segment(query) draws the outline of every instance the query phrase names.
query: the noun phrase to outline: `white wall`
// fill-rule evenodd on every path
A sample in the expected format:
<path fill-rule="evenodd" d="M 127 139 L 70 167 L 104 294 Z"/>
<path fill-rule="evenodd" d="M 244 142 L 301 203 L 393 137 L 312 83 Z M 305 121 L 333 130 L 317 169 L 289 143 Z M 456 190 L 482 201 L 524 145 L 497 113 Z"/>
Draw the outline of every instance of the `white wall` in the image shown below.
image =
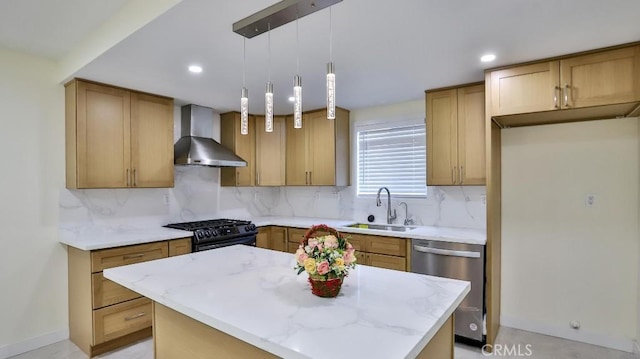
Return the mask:
<path fill-rule="evenodd" d="M 67 275 L 66 252 L 63 246 L 57 242 L 58 202 L 59 189 L 64 187 L 64 88 L 54 80 L 56 69 L 55 64 L 39 58 L 0 49 L 0 150 L 3 159 L 0 192 L 0 228 L 2 228 L 0 258 L 0 358 L 22 351 L 26 340 L 37 338 L 33 343 L 59 340 L 67 337 Z"/>
<path fill-rule="evenodd" d="M 639 168 L 638 118 L 506 129 L 502 131 L 502 325 L 554 335 L 630 351 L 636 334 L 638 308 Z M 587 194 L 595 194 L 595 206 L 587 207 L 585 201 Z M 572 319 L 581 322 L 580 330 L 571 329 L 569 323 Z"/>

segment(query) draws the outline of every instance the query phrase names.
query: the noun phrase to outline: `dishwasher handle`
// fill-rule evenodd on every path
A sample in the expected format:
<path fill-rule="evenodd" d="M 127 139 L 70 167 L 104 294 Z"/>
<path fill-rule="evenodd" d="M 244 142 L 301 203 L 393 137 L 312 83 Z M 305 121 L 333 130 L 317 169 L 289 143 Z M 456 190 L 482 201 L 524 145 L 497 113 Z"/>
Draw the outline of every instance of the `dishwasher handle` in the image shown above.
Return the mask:
<path fill-rule="evenodd" d="M 419 252 L 432 254 L 450 256 L 470 258 L 481 258 L 481 252 L 469 251 L 464 251 L 448 250 L 414 245 L 413 248 L 414 250 Z"/>

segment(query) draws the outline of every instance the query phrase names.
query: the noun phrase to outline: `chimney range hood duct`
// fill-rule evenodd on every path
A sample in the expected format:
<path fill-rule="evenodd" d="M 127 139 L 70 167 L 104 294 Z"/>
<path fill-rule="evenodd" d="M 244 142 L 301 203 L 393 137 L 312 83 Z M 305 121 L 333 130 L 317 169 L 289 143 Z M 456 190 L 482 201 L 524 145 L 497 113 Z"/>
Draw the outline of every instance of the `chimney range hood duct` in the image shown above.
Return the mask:
<path fill-rule="evenodd" d="M 247 166 L 247 162 L 222 145 L 211 138 L 196 136 L 192 133 L 195 124 L 201 121 L 213 122 L 213 109 L 195 105 L 186 105 L 181 108 L 181 137 L 174 146 L 174 163 L 177 165 L 196 165 L 216 167 L 242 167 Z"/>

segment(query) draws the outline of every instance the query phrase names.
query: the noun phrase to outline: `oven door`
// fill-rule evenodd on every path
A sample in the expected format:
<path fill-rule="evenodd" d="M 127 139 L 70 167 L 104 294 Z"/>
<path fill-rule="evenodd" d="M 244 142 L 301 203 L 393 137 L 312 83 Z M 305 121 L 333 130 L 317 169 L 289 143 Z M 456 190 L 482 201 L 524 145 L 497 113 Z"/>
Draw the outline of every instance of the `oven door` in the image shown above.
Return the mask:
<path fill-rule="evenodd" d="M 237 237 L 226 241 L 218 241 L 198 244 L 194 245 L 193 252 L 197 252 L 201 251 L 214 249 L 228 246 L 240 244 L 252 246 L 256 246 L 256 235 L 252 235 L 250 236 Z"/>

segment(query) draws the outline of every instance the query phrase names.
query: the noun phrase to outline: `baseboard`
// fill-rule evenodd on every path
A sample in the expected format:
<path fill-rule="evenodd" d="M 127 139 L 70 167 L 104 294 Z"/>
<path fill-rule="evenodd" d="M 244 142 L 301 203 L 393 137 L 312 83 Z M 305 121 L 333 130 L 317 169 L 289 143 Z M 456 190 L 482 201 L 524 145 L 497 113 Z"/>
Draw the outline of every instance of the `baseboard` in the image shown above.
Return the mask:
<path fill-rule="evenodd" d="M 566 328 L 562 327 L 505 316 L 501 316 L 500 321 L 501 326 L 513 328 L 556 337 L 585 343 L 623 351 L 631 353 L 634 352 L 634 341 L 625 337 L 613 336 L 595 332 L 591 332 L 581 329 L 576 331 L 567 326 Z"/>
<path fill-rule="evenodd" d="M 19 342 L 18 343 L 10 344 L 0 347 L 0 359 L 4 359 L 30 351 L 48 345 L 64 340 L 69 338 L 69 330 L 68 328 L 48 333 Z"/>
<path fill-rule="evenodd" d="M 634 340 L 633 343 L 633 352 L 636 359 L 640 359 L 640 345 L 637 340 Z"/>

